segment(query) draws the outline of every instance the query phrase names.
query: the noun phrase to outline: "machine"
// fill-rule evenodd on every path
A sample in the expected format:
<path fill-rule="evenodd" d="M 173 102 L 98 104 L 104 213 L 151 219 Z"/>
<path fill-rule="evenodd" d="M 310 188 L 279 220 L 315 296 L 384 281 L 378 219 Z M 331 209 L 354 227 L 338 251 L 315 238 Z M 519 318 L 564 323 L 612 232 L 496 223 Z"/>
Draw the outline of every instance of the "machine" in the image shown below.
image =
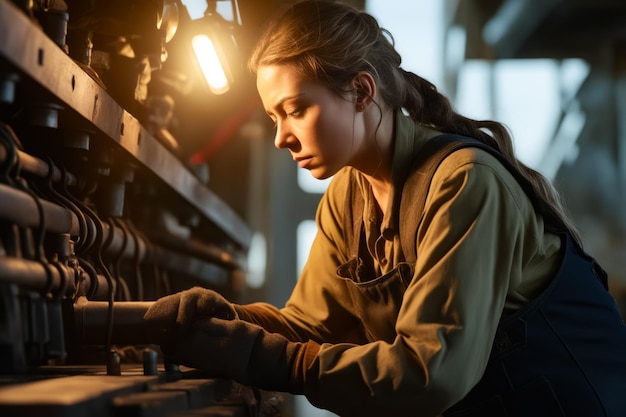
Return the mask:
<path fill-rule="evenodd" d="M 171 128 L 176 100 L 190 93 L 186 75 L 166 66 L 171 41 L 182 22 L 192 27 L 185 5 L 173 0 L 51 1 L 0 0 L 0 416 L 103 416 L 270 415 L 278 410 L 278 399 L 226 381 L 213 379 L 162 360 L 158 347 L 149 344 L 143 331 L 142 317 L 152 300 L 195 284 L 215 289 L 236 301 L 243 288 L 243 274 L 251 232 L 239 214 L 208 187 L 209 173 L 206 163 L 191 164 Z M 227 42 L 235 42 L 233 28 L 238 25 L 236 1 L 209 1 L 203 19 L 211 19 Z M 226 3 L 234 13 L 230 23 L 217 14 L 218 3 Z M 225 67 L 225 81 L 232 82 L 233 70 Z M 222 45 L 221 58 L 235 47 Z"/>

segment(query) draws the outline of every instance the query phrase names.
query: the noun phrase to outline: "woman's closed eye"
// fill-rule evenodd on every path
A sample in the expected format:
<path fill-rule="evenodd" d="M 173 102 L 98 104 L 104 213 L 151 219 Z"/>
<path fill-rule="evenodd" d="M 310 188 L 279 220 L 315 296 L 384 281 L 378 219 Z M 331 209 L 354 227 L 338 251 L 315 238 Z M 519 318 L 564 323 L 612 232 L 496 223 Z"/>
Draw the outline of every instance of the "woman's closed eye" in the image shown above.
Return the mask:
<path fill-rule="evenodd" d="M 301 107 L 294 110 L 287 112 L 287 115 L 292 118 L 299 118 L 303 117 L 305 112 L 305 108 Z"/>

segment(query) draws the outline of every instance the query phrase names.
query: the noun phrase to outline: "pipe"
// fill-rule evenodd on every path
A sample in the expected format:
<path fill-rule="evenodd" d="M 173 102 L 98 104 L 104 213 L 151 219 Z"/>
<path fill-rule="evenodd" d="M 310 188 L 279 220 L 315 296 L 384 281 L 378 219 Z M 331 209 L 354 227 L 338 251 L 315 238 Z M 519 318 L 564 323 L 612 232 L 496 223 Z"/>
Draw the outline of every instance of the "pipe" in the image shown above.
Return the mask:
<path fill-rule="evenodd" d="M 111 343 L 119 345 L 138 345 L 155 343 L 149 338 L 145 328 L 143 317 L 147 310 L 155 302 L 151 301 L 114 301 L 113 306 L 113 329 Z M 109 303 L 105 301 L 90 301 L 81 296 L 74 306 L 74 320 L 76 340 L 79 344 L 96 345 L 107 345 Z"/>
<path fill-rule="evenodd" d="M 39 210 L 32 196 L 25 192 L 13 187 L 0 183 L 0 218 L 24 227 L 39 227 Z M 63 234 L 68 233 L 72 236 L 77 236 L 80 232 L 77 215 L 70 210 L 57 204 L 44 199 L 40 199 L 44 213 L 45 224 L 46 230 L 52 233 Z M 146 243 L 139 237 L 134 237 L 121 228 L 113 226 L 111 243 L 105 250 L 106 254 L 118 254 L 124 244 L 125 238 L 128 242 L 121 256 L 125 258 L 135 258 L 135 251 L 139 252 L 138 260 L 143 260 L 146 254 Z M 103 240 L 107 241 L 111 232 L 109 224 L 102 222 L 102 226 L 104 234 Z M 86 218 L 87 222 L 93 222 L 90 218 Z M 127 234 L 126 239 L 123 234 Z"/>
<path fill-rule="evenodd" d="M 41 262 L 34 261 L 21 258 L 2 256 L 0 263 L 0 283 L 12 283 L 20 285 L 36 291 L 44 291 L 48 283 L 48 275 L 44 266 Z M 53 290 L 58 290 L 61 285 L 62 280 L 60 271 L 55 267 L 50 264 L 50 272 L 51 286 Z M 70 274 L 66 272 L 66 277 Z"/>
<path fill-rule="evenodd" d="M 0 218 L 20 225 L 26 227 L 40 227 L 39 220 L 39 209 L 33 197 L 25 192 L 4 184 L 0 184 Z M 44 212 L 45 226 L 47 230 L 53 233 L 68 233 L 73 236 L 79 234 L 79 228 L 77 216 L 69 210 L 52 202 L 40 198 L 40 201 Z"/>
<path fill-rule="evenodd" d="M 20 163 L 20 166 L 22 170 L 41 178 L 46 178 L 50 173 L 50 165 L 46 162 L 40 159 L 20 150 L 17 150 L 17 157 Z M 61 171 L 56 166 L 52 166 L 52 181 L 57 182 L 61 180 L 62 176 Z M 72 173 L 66 173 L 66 183 L 70 186 L 77 184 L 77 179 Z M 6 159 L 7 155 L 6 147 L 0 143 L 0 163 Z"/>
<path fill-rule="evenodd" d="M 65 293 L 61 295 L 72 295 L 67 293 L 78 283 L 74 282 L 76 270 L 61 264 L 54 265 L 52 264 L 47 268 L 40 262 L 21 258 L 6 256 L 0 257 L 0 283 L 9 283 L 18 285 L 32 290 L 41 292 L 49 290 L 54 294 L 61 290 Z M 91 288 L 96 284 L 97 292 L 91 296 L 100 299 L 106 299 L 108 296 L 108 283 L 105 277 L 99 274 L 96 276 L 97 284 L 92 281 L 92 277 L 81 269 L 79 272 L 81 284 L 81 293 L 89 293 Z M 61 270 L 63 270 L 64 277 L 61 276 Z M 47 269 L 48 269 L 50 274 L 49 278 Z"/>

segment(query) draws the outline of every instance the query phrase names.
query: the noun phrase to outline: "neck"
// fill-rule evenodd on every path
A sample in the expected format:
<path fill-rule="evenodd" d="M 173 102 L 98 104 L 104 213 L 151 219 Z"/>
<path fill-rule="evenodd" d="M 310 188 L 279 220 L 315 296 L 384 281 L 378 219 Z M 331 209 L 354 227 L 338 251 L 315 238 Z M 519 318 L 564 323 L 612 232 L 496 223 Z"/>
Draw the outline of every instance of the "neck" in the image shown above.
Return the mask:
<path fill-rule="evenodd" d="M 393 145 L 394 115 L 391 110 L 383 111 L 382 118 L 379 111 L 371 112 L 369 123 L 369 146 L 365 162 L 361 171 L 372 187 L 373 193 L 382 211 L 386 209 L 387 197 L 391 188 L 391 169 L 393 154 Z"/>

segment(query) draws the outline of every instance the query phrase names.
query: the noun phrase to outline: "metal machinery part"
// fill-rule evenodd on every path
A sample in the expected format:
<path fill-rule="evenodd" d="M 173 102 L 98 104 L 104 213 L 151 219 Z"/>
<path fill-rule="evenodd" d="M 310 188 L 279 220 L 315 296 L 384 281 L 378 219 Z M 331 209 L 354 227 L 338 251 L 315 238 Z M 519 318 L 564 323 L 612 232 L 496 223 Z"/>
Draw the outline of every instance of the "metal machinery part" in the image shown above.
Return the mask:
<path fill-rule="evenodd" d="M 151 300 L 194 284 L 213 288 L 237 300 L 250 232 L 233 210 L 209 190 L 200 175 L 179 158 L 165 122 L 155 128 L 146 93 L 146 77 L 158 67 L 164 47 L 163 18 L 176 4 L 172 2 L 143 0 L 105 2 L 0 0 L 0 415 L 107 416 L 259 415 L 247 390 L 231 382 L 207 378 L 200 373 L 161 362 L 157 347 L 147 344 L 141 325 L 142 317 Z M 118 22 L 115 10 L 132 21 L 133 32 Z M 169 102 L 162 97 L 154 98 L 162 104 Z M 133 54 L 121 53 L 132 47 Z"/>

